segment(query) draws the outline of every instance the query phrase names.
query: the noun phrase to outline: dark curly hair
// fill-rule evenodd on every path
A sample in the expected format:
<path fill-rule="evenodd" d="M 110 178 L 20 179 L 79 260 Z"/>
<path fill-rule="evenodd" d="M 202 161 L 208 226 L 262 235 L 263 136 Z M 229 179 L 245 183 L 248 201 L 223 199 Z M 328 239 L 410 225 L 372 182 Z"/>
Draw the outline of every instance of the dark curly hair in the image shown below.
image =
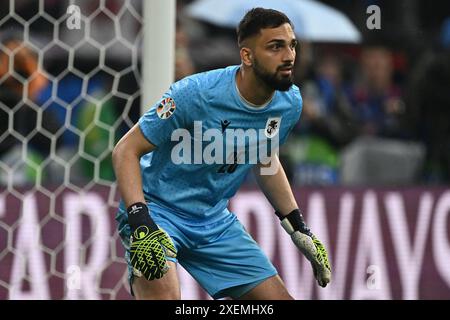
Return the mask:
<path fill-rule="evenodd" d="M 259 7 L 251 9 L 247 12 L 240 22 L 237 28 L 238 46 L 242 47 L 244 40 L 259 33 L 261 29 L 270 28 L 276 28 L 286 23 L 290 24 L 293 29 L 293 26 L 289 18 L 283 13 L 279 11 L 272 9 L 267 9 Z"/>

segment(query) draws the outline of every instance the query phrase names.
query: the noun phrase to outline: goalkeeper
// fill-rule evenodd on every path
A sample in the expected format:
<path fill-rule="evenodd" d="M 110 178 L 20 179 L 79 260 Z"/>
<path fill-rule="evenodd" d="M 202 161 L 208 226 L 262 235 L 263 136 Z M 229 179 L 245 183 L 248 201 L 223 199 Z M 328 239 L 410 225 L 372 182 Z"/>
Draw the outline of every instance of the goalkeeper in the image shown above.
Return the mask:
<path fill-rule="evenodd" d="M 278 145 L 283 143 L 299 119 L 303 107 L 299 89 L 292 83 L 297 43 L 290 20 L 281 12 L 269 9 L 256 8 L 249 11 L 242 19 L 237 30 L 242 64 L 190 76 L 174 83 L 161 99 L 142 116 L 139 121 L 117 144 L 113 152 L 113 163 L 122 200 L 116 218 L 120 235 L 126 250 L 131 292 L 137 299 L 180 299 L 180 288 L 176 270 L 179 262 L 214 299 L 229 297 L 235 299 L 292 299 L 273 265 L 232 212 L 227 209 L 228 201 L 237 191 L 248 171 L 252 169 L 260 187 L 274 208 L 282 226 L 291 237 L 294 243 L 310 262 L 319 286 L 325 287 L 331 279 L 331 271 L 325 248 L 306 225 L 276 153 L 272 152 L 269 163 L 262 161 L 261 155 L 251 163 L 248 149 L 251 145 Z M 198 141 L 199 124 L 202 131 L 214 132 L 214 142 L 226 147 L 221 161 L 198 161 L 206 152 L 212 137 L 207 141 Z M 246 148 L 244 154 L 235 151 L 230 135 L 247 130 L 260 132 L 255 141 L 243 140 Z M 189 144 L 189 148 L 179 152 L 179 140 Z M 194 144 L 192 163 L 190 142 Z"/>

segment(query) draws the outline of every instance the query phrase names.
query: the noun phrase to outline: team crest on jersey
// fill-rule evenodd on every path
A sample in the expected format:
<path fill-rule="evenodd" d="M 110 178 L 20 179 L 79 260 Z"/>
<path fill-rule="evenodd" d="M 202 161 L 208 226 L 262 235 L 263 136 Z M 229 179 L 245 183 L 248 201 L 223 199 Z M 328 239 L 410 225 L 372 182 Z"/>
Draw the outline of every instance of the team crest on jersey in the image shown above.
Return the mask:
<path fill-rule="evenodd" d="M 269 138 L 273 138 L 279 131 L 281 121 L 281 117 L 272 117 L 267 120 L 264 132 L 266 137 Z"/>
<path fill-rule="evenodd" d="M 159 105 L 156 110 L 156 112 L 159 118 L 164 119 L 168 119 L 174 112 L 176 108 L 175 102 L 172 98 L 168 97 L 169 98 L 164 98 Z"/>

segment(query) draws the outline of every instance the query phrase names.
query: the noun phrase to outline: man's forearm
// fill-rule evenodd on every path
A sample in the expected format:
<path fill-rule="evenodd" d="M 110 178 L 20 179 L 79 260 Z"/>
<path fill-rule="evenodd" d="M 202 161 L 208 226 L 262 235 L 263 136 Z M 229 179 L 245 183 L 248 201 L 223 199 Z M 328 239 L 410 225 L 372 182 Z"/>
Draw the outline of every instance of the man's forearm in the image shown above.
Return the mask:
<path fill-rule="evenodd" d="M 140 172 L 139 156 L 132 153 L 127 153 L 126 151 L 119 148 L 113 154 L 113 165 L 116 176 L 118 188 L 126 208 L 135 203 L 140 202 L 145 203 L 142 185 L 142 180 Z"/>
<path fill-rule="evenodd" d="M 283 227 L 290 236 L 293 242 L 311 263 L 314 275 L 320 286 L 325 287 L 331 280 L 331 269 L 327 252 L 324 246 L 316 236 L 311 231 L 307 226 L 299 209 L 286 176 L 277 155 L 272 158 L 276 169 L 274 175 L 262 175 L 260 168 L 256 167 L 254 173 L 259 185 L 269 201 L 275 209 Z"/>
<path fill-rule="evenodd" d="M 255 177 L 261 189 L 271 204 L 277 211 L 283 215 L 287 215 L 293 210 L 298 208 L 298 206 L 283 168 L 279 160 L 278 156 L 274 156 L 272 160 L 277 169 L 275 175 L 260 175 L 261 171 L 259 167 L 256 167 L 254 171 Z"/>
<path fill-rule="evenodd" d="M 141 156 L 154 150 L 155 146 L 148 142 L 145 137 L 144 137 L 138 124 L 136 124 L 122 137 L 115 147 L 112 154 L 112 160 L 118 186 L 122 198 L 127 208 L 131 205 L 138 202 L 146 203 L 145 202 L 143 191 L 140 164 L 140 160 Z"/>

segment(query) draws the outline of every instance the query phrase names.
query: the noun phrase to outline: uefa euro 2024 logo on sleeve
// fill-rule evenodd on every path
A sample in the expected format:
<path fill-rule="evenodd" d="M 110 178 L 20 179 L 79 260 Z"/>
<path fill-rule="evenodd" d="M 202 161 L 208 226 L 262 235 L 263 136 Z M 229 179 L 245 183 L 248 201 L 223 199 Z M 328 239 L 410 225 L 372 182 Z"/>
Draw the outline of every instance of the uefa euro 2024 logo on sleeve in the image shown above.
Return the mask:
<path fill-rule="evenodd" d="M 271 160 L 273 155 L 278 152 L 281 120 L 281 117 L 271 117 L 267 119 L 264 129 L 234 129 L 230 127 L 231 122 L 227 120 L 222 120 L 217 128 L 211 128 L 203 130 L 203 121 L 194 121 L 193 136 L 189 130 L 181 128 L 173 131 L 171 137 L 171 141 L 177 142 L 173 147 L 171 153 L 171 159 L 174 164 L 199 164 L 218 165 L 218 173 L 234 173 L 239 164 L 262 164 L 261 169 L 261 175 L 272 175 L 276 173 L 277 169 Z M 165 112 L 169 112 L 169 118 L 171 114 L 167 101 L 163 109 L 158 114 L 159 117 L 165 116 Z"/>

